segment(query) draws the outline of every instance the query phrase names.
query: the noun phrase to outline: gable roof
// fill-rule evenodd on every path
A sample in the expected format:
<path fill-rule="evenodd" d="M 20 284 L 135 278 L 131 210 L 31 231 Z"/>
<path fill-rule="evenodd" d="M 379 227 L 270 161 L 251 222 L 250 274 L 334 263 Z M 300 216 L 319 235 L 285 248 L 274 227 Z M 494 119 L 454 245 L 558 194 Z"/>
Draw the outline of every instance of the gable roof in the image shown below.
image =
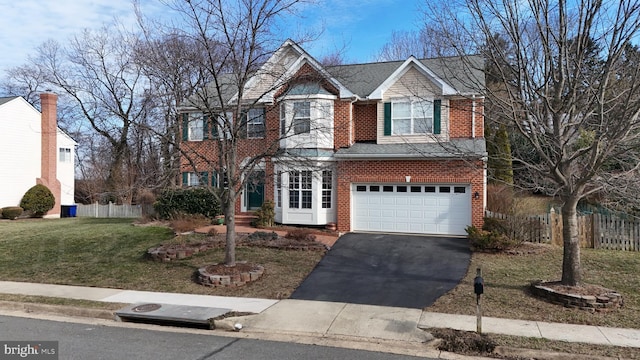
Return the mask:
<path fill-rule="evenodd" d="M 462 95 L 479 94 L 485 85 L 485 81 L 483 69 L 483 60 L 481 56 L 473 55 L 461 57 L 448 57 L 414 60 L 421 64 L 440 80 Z M 356 95 L 362 98 L 366 98 L 370 95 L 404 66 L 411 64 L 411 57 L 409 60 L 332 66 L 326 69 L 331 73 Z"/>
<path fill-rule="evenodd" d="M 273 96 L 276 92 L 275 88 L 285 84 L 304 64 L 308 64 L 339 90 L 340 98 L 380 99 L 382 93 L 411 67 L 415 67 L 441 89 L 443 95 L 479 95 L 485 86 L 484 59 L 478 55 L 417 59 L 412 56 L 407 60 L 343 65 L 323 66 L 302 48 L 292 40 L 286 40 L 248 81 L 245 85 L 245 94 L 251 94 L 252 88 L 261 86 L 260 81 L 266 79 L 263 75 L 268 74 L 270 84 L 266 84 L 265 93 L 259 93 L 260 99 L 253 99 L 254 95 L 247 97 L 247 101 L 273 102 Z M 221 106 L 220 100 L 227 104 L 237 101 L 238 88 L 234 77 L 230 73 L 219 77 L 220 92 L 210 83 L 205 90 L 208 94 L 210 105 Z M 279 61 L 294 53 L 294 59 L 289 57 L 281 73 L 276 76 L 272 71 Z M 195 95 L 188 99 L 183 108 L 197 107 L 204 105 Z M 223 99 L 216 99 L 220 94 Z"/>
<path fill-rule="evenodd" d="M 2 105 L 13 100 L 17 98 L 19 98 L 19 96 L 13 96 L 9 97 L 0 97 L 0 105 Z"/>

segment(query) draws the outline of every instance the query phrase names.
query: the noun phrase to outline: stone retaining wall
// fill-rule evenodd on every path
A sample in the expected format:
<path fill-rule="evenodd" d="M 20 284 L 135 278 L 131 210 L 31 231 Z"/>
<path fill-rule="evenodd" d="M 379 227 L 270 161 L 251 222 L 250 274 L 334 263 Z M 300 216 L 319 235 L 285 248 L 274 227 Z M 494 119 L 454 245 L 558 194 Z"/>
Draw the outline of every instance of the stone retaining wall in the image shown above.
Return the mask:
<path fill-rule="evenodd" d="M 253 270 L 246 272 L 240 272 L 239 274 L 227 275 L 220 275 L 208 273 L 206 266 L 198 269 L 198 273 L 197 282 L 203 286 L 219 287 L 242 286 L 249 282 L 258 280 L 264 274 L 264 267 L 257 264 Z"/>
<path fill-rule="evenodd" d="M 621 295 L 614 291 L 605 292 L 597 296 L 589 295 L 581 295 L 561 293 L 545 285 L 546 283 L 537 282 L 532 284 L 530 288 L 533 295 L 544 299 L 552 303 L 564 306 L 568 308 L 576 308 L 592 312 L 598 312 L 611 310 L 619 308 L 623 305 L 623 299 Z"/>

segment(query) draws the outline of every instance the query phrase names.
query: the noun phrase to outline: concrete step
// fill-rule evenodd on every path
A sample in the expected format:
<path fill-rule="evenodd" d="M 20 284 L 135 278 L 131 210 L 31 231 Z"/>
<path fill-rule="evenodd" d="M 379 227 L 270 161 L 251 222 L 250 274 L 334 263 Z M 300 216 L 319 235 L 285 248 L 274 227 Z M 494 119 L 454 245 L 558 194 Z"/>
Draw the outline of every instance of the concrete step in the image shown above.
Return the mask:
<path fill-rule="evenodd" d="M 119 310 L 115 313 L 117 321 L 125 321 L 146 323 L 162 325 L 193 327 L 211 329 L 215 328 L 213 319 L 231 312 L 231 309 L 215 308 L 210 307 L 192 306 L 152 303 L 136 303 Z"/>
<path fill-rule="evenodd" d="M 249 212 L 248 213 L 244 213 L 236 214 L 235 217 L 235 222 L 236 226 L 250 226 L 253 221 L 257 218 L 253 213 Z"/>

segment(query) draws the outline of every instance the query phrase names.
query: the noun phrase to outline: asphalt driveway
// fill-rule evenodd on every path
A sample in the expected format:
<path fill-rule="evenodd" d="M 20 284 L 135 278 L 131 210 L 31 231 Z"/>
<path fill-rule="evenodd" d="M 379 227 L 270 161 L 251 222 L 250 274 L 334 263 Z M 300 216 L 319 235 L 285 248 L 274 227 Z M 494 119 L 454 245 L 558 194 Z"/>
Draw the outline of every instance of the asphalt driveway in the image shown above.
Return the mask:
<path fill-rule="evenodd" d="M 465 275 L 469 266 L 471 253 L 466 238 L 452 238 L 432 236 L 349 233 L 341 237 L 292 295 L 292 299 L 327 301 L 411 308 L 423 308 L 430 305 L 441 296 L 457 285 Z"/>

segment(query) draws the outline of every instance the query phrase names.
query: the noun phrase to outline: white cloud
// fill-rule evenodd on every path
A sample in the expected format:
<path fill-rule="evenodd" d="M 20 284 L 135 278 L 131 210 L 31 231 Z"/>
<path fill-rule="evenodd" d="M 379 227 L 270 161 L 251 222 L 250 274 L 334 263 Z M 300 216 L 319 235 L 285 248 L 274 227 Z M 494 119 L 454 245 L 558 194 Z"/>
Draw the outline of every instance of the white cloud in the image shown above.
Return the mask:
<path fill-rule="evenodd" d="M 26 62 L 27 56 L 33 53 L 38 45 L 49 39 L 53 39 L 63 44 L 74 35 L 79 34 L 84 28 L 97 29 L 116 18 L 126 24 L 133 24 L 135 20 L 134 8 L 132 2 L 125 0 L 59 0 L 53 1 L 31 0 L 21 0 L 2 6 L 3 15 L 0 24 L 0 55 L 0 72 L 14 66 L 20 65 Z M 158 0 L 147 0 L 142 3 L 143 11 L 157 12 L 161 5 Z"/>

